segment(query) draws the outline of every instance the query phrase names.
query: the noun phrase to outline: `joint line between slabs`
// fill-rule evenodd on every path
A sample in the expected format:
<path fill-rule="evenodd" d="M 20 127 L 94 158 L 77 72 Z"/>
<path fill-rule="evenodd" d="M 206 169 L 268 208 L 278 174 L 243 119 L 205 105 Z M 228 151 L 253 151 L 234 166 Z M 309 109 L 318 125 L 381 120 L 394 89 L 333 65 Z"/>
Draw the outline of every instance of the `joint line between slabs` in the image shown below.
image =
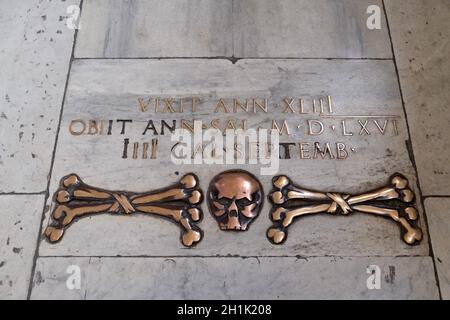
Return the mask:
<path fill-rule="evenodd" d="M 406 123 L 407 131 L 409 142 L 409 152 L 410 160 L 414 169 L 415 173 L 416 181 L 420 196 L 419 200 L 422 206 L 423 218 L 424 223 L 427 230 L 429 250 L 431 258 L 432 256 L 436 284 L 438 289 L 439 297 L 442 301 L 442 295 L 436 263 L 436 261 L 432 245 L 431 238 L 428 221 L 426 213 L 426 209 L 424 203 L 424 199 L 419 178 L 417 165 L 415 161 L 412 139 L 411 130 L 409 124 L 407 111 L 403 93 L 399 71 L 397 61 L 395 54 L 394 44 L 385 2 L 385 0 L 382 0 L 383 9 L 386 21 L 387 28 L 391 46 L 393 61 L 397 77 L 397 81 L 400 93 L 401 100 Z"/>
<path fill-rule="evenodd" d="M 48 191 L 42 191 L 38 192 L 0 192 L 0 196 L 16 196 L 33 195 L 46 195 L 46 192 Z"/>
<path fill-rule="evenodd" d="M 227 60 L 233 63 L 235 63 L 241 60 L 291 60 L 295 61 L 308 60 L 326 60 L 330 61 L 334 60 L 351 61 L 393 61 L 393 58 L 342 58 L 336 57 L 332 58 L 328 57 L 253 57 L 215 56 L 212 57 L 208 56 L 192 57 L 175 56 L 171 57 L 74 57 L 74 61 L 83 60 Z"/>
<path fill-rule="evenodd" d="M 424 200 L 425 199 L 430 198 L 450 198 L 450 195 L 423 195 Z"/>
<path fill-rule="evenodd" d="M 78 32 L 78 28 L 74 32 L 72 48 L 71 52 L 63 94 L 61 104 L 58 122 L 52 154 L 45 196 L 42 212 L 41 219 L 36 242 L 36 247 L 31 270 L 31 274 L 29 279 L 29 283 L 27 295 L 27 300 L 30 300 L 33 288 L 34 274 L 35 273 L 37 260 L 39 256 L 39 248 L 43 226 L 45 218 L 46 210 L 46 205 L 49 198 L 49 190 L 52 176 L 56 153 L 59 135 L 67 92 L 72 66 L 74 59 L 74 54 Z M 80 10 L 80 17 L 81 17 L 83 2 L 85 0 L 80 0 L 79 4 Z"/>
<path fill-rule="evenodd" d="M 190 258 L 198 258 L 237 259 L 248 259 L 255 258 L 253 259 L 266 258 L 294 258 L 298 260 L 304 260 L 320 258 L 336 259 L 345 258 L 351 258 L 353 259 L 358 258 L 365 259 L 369 258 L 378 259 L 390 259 L 413 258 L 421 258 L 432 257 L 428 255 L 402 255 L 390 256 L 380 255 L 358 256 L 341 255 L 341 256 L 333 255 L 304 256 L 298 255 L 259 255 L 252 256 L 230 255 L 166 255 L 168 256 L 160 255 L 156 255 L 152 256 L 148 255 L 135 255 L 125 256 L 103 255 L 83 255 L 79 256 L 71 255 L 44 255 L 37 258 L 42 259 L 53 259 L 58 258 L 69 259 L 76 258 L 74 259 L 100 258 L 113 259 L 111 258 L 124 259 L 152 259 L 175 258 L 179 259 Z"/>

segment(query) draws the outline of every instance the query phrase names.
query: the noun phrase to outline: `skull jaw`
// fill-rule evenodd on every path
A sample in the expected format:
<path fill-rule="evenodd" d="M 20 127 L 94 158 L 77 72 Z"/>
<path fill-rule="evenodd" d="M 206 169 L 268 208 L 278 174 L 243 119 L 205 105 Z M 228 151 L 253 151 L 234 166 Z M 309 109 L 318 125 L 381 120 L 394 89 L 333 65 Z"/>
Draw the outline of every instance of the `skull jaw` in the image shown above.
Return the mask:
<path fill-rule="evenodd" d="M 220 227 L 221 230 L 230 230 L 241 231 L 245 231 L 247 228 L 247 226 L 234 226 L 236 227 L 229 226 L 226 224 L 221 224 Z"/>
<path fill-rule="evenodd" d="M 228 218 L 228 222 L 226 223 L 220 223 L 220 229 L 222 230 L 226 230 L 245 231 L 247 228 L 247 224 L 243 225 L 241 225 L 238 218 L 234 216 L 229 216 Z"/>

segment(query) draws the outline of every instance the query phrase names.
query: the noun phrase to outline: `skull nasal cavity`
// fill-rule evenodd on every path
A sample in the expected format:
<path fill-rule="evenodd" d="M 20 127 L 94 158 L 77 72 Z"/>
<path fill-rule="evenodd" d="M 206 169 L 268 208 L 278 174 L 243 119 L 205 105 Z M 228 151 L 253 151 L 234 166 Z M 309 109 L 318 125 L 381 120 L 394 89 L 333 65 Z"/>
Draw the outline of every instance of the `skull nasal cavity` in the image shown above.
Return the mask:
<path fill-rule="evenodd" d="M 231 211 L 237 211 L 238 209 L 236 205 L 236 203 L 237 202 L 233 201 L 230 206 L 229 209 Z"/>
<path fill-rule="evenodd" d="M 235 210 L 230 210 L 229 212 L 229 216 L 232 217 L 238 217 L 238 212 Z"/>

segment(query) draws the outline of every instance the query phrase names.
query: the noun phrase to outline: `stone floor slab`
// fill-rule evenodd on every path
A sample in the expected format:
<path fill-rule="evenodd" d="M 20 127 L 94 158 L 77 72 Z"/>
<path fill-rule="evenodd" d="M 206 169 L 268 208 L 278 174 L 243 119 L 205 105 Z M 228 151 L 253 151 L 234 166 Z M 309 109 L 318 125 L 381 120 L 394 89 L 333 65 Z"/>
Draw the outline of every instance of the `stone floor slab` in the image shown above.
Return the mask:
<path fill-rule="evenodd" d="M 408 156 L 406 140 L 408 139 L 393 61 L 344 61 L 244 60 L 234 64 L 224 60 L 100 60 L 74 61 L 56 154 L 50 192 L 55 192 L 62 177 L 72 172 L 78 173 L 87 184 L 114 190 L 146 191 L 156 189 L 177 181 L 184 173 L 193 172 L 199 175 L 202 189 L 206 191 L 209 182 L 218 172 L 235 167 L 241 167 L 260 176 L 266 194 L 271 190 L 271 176 L 261 176 L 259 165 L 173 165 L 170 156 L 171 144 L 169 135 L 153 135 L 153 131 L 142 133 L 151 118 L 159 129 L 160 119 L 168 121 L 184 119 L 221 120 L 248 120 L 248 127 L 270 127 L 273 119 L 279 121 L 286 120 L 292 129 L 290 134 L 281 136 L 282 141 L 332 143 L 339 141 L 347 144 L 349 156 L 345 159 L 300 159 L 298 150 L 293 152 L 292 160 L 281 160 L 279 172 L 288 174 L 295 181 L 305 187 L 326 191 L 332 190 L 355 193 L 363 192 L 385 185 L 392 173 L 401 172 L 410 179 L 412 187 L 417 192 L 414 169 Z M 330 255 L 365 256 L 428 255 L 425 225 L 421 223 L 426 237 L 420 246 L 409 246 L 401 242 L 399 228 L 394 222 L 377 217 L 356 214 L 350 218 L 325 216 L 306 217 L 292 226 L 288 241 L 282 246 L 272 246 L 264 236 L 270 224 L 268 217 L 270 205 L 266 200 L 262 213 L 246 233 L 217 232 L 217 225 L 203 203 L 204 219 L 200 226 L 205 232 L 205 239 L 194 250 L 187 250 L 179 243 L 177 226 L 157 218 L 139 215 L 125 216 L 93 216 L 82 219 L 69 228 L 61 242 L 57 244 L 41 243 L 40 254 L 45 256 L 74 255 L 89 256 L 178 255 L 224 255 L 259 256 L 288 255 L 317 256 Z M 330 119 L 317 114 L 293 114 L 283 113 L 283 97 L 305 97 L 305 107 L 313 97 L 332 95 L 334 108 Z M 184 97 L 193 95 L 202 99 L 195 112 L 173 113 L 156 112 L 150 107 L 144 111 L 137 101 L 156 101 L 156 97 Z M 255 97 L 268 99 L 268 112 L 244 113 L 215 113 L 213 109 L 219 98 L 227 99 L 234 96 L 240 99 Z M 157 159 L 123 158 L 124 138 L 129 138 L 131 144 L 159 139 Z M 324 121 L 325 133 L 319 136 L 308 136 L 307 121 L 312 119 Z M 88 128 L 91 118 L 99 123 L 113 119 L 114 125 L 110 135 Z M 390 122 L 382 135 L 371 118 L 365 116 L 387 116 Z M 347 131 L 353 131 L 354 136 L 343 136 L 342 129 L 337 129 L 348 115 Z M 359 121 L 370 121 L 370 135 L 364 132 L 360 135 Z M 116 119 L 133 119 L 123 134 Z M 83 128 L 81 120 L 88 124 L 83 133 L 79 134 Z M 69 128 L 73 121 L 77 121 L 70 132 Z"/>
<path fill-rule="evenodd" d="M 382 1 L 376 0 L 346 0 L 342 1 L 326 0 L 283 0 L 279 1 L 263 0 L 235 0 L 233 10 L 233 26 L 235 57 L 278 57 L 323 58 L 392 58 L 390 42 L 384 17 Z M 371 5 L 376 5 L 380 10 L 382 21 L 381 30 L 369 30 L 365 24 L 369 16 L 366 9 Z"/>
<path fill-rule="evenodd" d="M 90 58 L 95 57 L 118 58 L 141 57 L 197 57 L 232 56 L 232 35 L 231 31 L 232 7 L 231 1 L 215 0 L 167 0 L 163 1 L 153 0 L 112 1 L 106 0 L 87 1 L 83 4 L 82 25 L 79 35 L 75 52 L 75 57 Z"/>
<path fill-rule="evenodd" d="M 40 192 L 46 190 L 51 159 L 68 70 L 72 47 L 74 31 L 66 27 L 67 6 L 78 3 L 78 1 L 12 1 L 2 0 L 0 4 L 0 26 L 5 32 L 0 43 L 0 61 L 2 65 L 0 75 L 0 156 L 0 192 Z"/>
<path fill-rule="evenodd" d="M 450 299 L 450 246 L 449 248 L 450 240 L 450 198 L 429 198 L 425 200 L 425 205 L 429 227 L 431 241 L 433 249 L 435 262 L 439 278 L 439 284 L 443 300 L 444 299 Z"/>
<path fill-rule="evenodd" d="M 82 58 L 125 58 L 148 57 L 212 57 L 216 56 L 255 57 L 342 58 L 392 58 L 391 48 L 380 0 L 370 1 L 347 0 L 338 2 L 330 0 L 308 1 L 283 0 L 279 1 L 232 0 L 208 1 L 203 0 L 185 1 L 150 1 L 138 0 L 115 3 L 105 0 L 86 1 L 83 7 L 83 27 L 79 35 L 75 56 Z M 381 30 L 369 30 L 365 24 L 369 16 L 366 11 L 369 5 L 377 5 L 381 10 L 382 26 Z"/>
<path fill-rule="evenodd" d="M 403 1 L 387 0 L 386 5 L 400 78 L 412 139 L 413 146 L 421 187 L 424 195 L 450 195 L 450 189 L 450 132 L 450 116 L 448 109 L 450 97 L 450 40 L 450 3 L 445 0 L 421 0 Z"/>
<path fill-rule="evenodd" d="M 366 299 L 439 299 L 433 268 L 433 263 L 431 257 L 387 258 L 380 257 L 364 258 L 319 258 L 301 259 L 279 258 L 143 258 L 38 258 L 35 279 L 31 299 L 178 299 L 182 300 L 199 299 Z M 368 279 L 372 275 L 366 270 L 370 266 L 378 266 L 380 273 L 380 289 L 369 290 L 367 286 Z M 79 268 L 81 277 L 79 289 L 68 290 L 66 282 L 68 278 L 73 276 L 75 268 Z M 73 277 L 68 283 L 73 283 Z"/>
<path fill-rule="evenodd" d="M 44 195 L 0 195 L 0 205 L 2 209 L 0 224 L 0 299 L 26 299 L 27 297 L 34 256 L 36 248 L 36 241 L 38 236 L 41 220 L 44 201 Z"/>

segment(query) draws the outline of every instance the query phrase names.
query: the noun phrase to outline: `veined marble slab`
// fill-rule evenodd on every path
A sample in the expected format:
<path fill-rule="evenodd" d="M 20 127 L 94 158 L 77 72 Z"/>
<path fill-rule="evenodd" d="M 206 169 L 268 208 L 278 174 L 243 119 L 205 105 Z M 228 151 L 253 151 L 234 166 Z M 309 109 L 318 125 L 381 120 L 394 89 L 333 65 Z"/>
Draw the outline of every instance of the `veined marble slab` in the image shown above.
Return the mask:
<path fill-rule="evenodd" d="M 383 12 L 382 2 L 378 0 L 345 0 L 341 1 L 325 0 L 308 1 L 304 0 L 257 1 L 251 0 L 168 0 L 164 1 L 150 0 L 136 0 L 113 2 L 106 0 L 91 0 L 83 3 L 82 21 L 83 27 L 80 31 L 75 52 L 75 57 L 86 58 L 178 57 L 198 57 L 231 56 L 240 57 L 359 58 L 392 58 L 391 48 Z M 365 24 L 369 16 L 366 9 L 371 5 L 378 5 L 383 28 L 379 30 L 369 30 Z"/>
<path fill-rule="evenodd" d="M 392 0 L 386 1 L 388 16 L 390 23 L 395 52 L 409 125 L 411 132 L 413 148 L 423 195 L 450 195 L 450 115 L 449 111 L 450 97 L 450 18 L 450 2 L 445 0 L 415 0 L 404 2 Z"/>
<path fill-rule="evenodd" d="M 0 205 L 2 209 L 0 223 L 0 299 L 26 299 L 28 293 L 29 283 L 32 271 L 33 261 L 36 248 L 36 242 L 38 235 L 44 201 L 44 195 L 0 195 Z"/>
<path fill-rule="evenodd" d="M 384 15 L 382 1 L 376 0 L 345 0 L 341 1 L 327 0 L 283 0 L 279 1 L 263 0 L 235 0 L 233 9 L 235 57 L 284 57 L 329 58 L 392 58 L 392 53 Z M 369 17 L 366 10 L 372 5 L 380 7 L 381 29 L 377 30 L 369 30 L 366 24 Z"/>
<path fill-rule="evenodd" d="M 220 0 L 134 0 L 124 1 L 93 0 L 84 2 L 82 13 L 82 28 L 79 33 L 75 53 L 76 57 L 84 58 L 99 57 L 112 58 L 135 57 L 196 57 L 231 56 L 233 51 L 232 42 L 232 2 Z"/>
<path fill-rule="evenodd" d="M 46 190 L 55 138 L 71 54 L 74 32 L 66 27 L 67 7 L 80 2 L 75 0 L 67 1 L 16 1 L 0 0 L 0 29 L 4 30 L 0 43 L 0 60 L 1 64 L 0 81 L 0 192 L 40 192 Z"/>
<path fill-rule="evenodd" d="M 291 129 L 291 136 L 283 135 L 281 141 L 333 143 L 340 141 L 347 145 L 348 159 L 300 159 L 299 151 L 292 151 L 292 160 L 281 160 L 279 172 L 287 174 L 297 183 L 305 187 L 319 190 L 358 193 L 386 185 L 392 173 L 401 172 L 409 178 L 413 189 L 418 193 L 406 142 L 408 138 L 393 61 L 246 60 L 233 64 L 225 60 L 99 60 L 75 60 L 68 89 L 56 154 L 50 192 L 55 192 L 62 177 L 75 171 L 87 184 L 112 190 L 126 190 L 140 192 L 157 189 L 175 182 L 185 173 L 194 172 L 199 176 L 202 190 L 206 190 L 211 179 L 221 171 L 238 167 L 248 170 L 260 177 L 266 195 L 270 191 L 272 176 L 260 176 L 260 165 L 174 165 L 169 157 L 172 144 L 168 135 L 141 134 L 151 118 L 159 129 L 159 120 L 201 119 L 206 120 L 247 119 L 249 127 L 261 126 L 270 128 L 272 120 L 286 120 Z M 268 217 L 270 206 L 266 199 L 262 212 L 247 232 L 221 232 L 203 203 L 204 218 L 200 226 L 205 232 L 204 240 L 194 249 L 188 250 L 180 244 L 178 227 L 164 220 L 142 215 L 121 216 L 101 215 L 82 219 L 71 226 L 60 243 L 52 245 L 43 240 L 40 247 L 40 255 L 125 256 L 141 255 L 160 256 L 198 255 L 205 256 L 225 255 L 254 256 L 309 256 L 428 255 L 425 225 L 420 221 L 425 237 L 419 246 L 408 246 L 401 241 L 399 226 L 389 220 L 357 213 L 349 217 L 327 215 L 306 217 L 293 224 L 287 242 L 281 246 L 270 245 L 265 235 L 267 228 L 271 225 Z M 195 113 L 157 113 L 151 108 L 144 112 L 139 107 L 138 98 L 194 96 L 203 98 Z M 322 118 L 317 114 L 283 114 L 283 97 L 305 97 L 305 102 L 314 97 L 328 95 L 333 99 L 333 118 Z M 214 113 L 213 107 L 219 98 L 256 97 L 269 100 L 269 112 L 244 113 Z M 157 159 L 132 159 L 130 151 L 127 159 L 122 158 L 124 137 L 140 143 L 159 138 Z M 114 120 L 113 133 L 73 135 L 68 131 L 72 120 Z M 308 136 L 307 122 L 311 119 L 321 119 L 324 123 L 324 135 Z M 365 115 L 391 117 L 383 135 L 372 121 L 376 118 L 358 119 Z M 341 126 L 342 115 L 358 117 L 347 119 L 347 134 L 352 131 L 354 136 L 343 136 Z M 117 119 L 134 119 L 122 135 Z M 370 135 L 361 131 L 358 120 L 371 122 L 367 125 Z M 391 119 L 396 119 L 396 132 Z M 80 126 L 72 128 L 79 133 Z"/>
<path fill-rule="evenodd" d="M 386 299 L 438 299 L 439 295 L 434 275 L 432 259 L 428 257 L 410 257 L 388 258 L 381 257 L 337 258 L 328 257 L 303 259 L 289 258 L 176 258 L 77 258 L 38 258 L 31 299 L 38 299 L 208 299 Z M 370 267 L 379 270 L 379 289 L 368 289 L 367 283 L 373 284 L 372 274 L 366 270 Z M 74 288 L 77 283 L 75 278 L 79 274 L 79 289 L 68 289 L 67 282 L 70 288 Z"/>
<path fill-rule="evenodd" d="M 443 300 L 444 299 L 450 299 L 450 250 L 449 246 L 450 242 L 450 198 L 427 198 L 425 204 L 430 231 L 430 236 L 434 254 L 435 262 L 439 279 L 439 284 Z"/>

